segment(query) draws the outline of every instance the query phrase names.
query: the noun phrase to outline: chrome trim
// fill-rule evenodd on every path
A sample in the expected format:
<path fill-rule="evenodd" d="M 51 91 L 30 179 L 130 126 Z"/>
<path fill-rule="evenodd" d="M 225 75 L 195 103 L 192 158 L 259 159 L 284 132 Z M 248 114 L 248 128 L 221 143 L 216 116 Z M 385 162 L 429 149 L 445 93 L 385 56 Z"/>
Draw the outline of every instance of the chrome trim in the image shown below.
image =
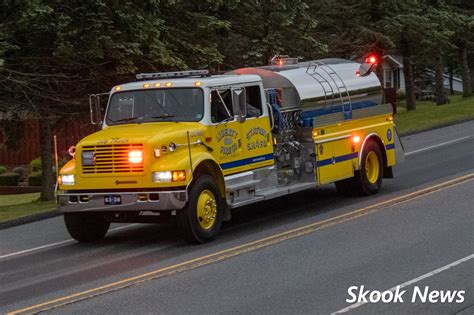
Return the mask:
<path fill-rule="evenodd" d="M 315 144 L 321 144 L 334 141 L 350 138 L 352 135 L 350 134 L 348 135 L 347 135 L 336 137 L 331 138 L 318 141 L 315 141 Z"/>
<path fill-rule="evenodd" d="M 57 193 L 57 200 L 59 205 L 58 210 L 62 212 L 102 211 L 143 211 L 170 210 L 183 209 L 188 200 L 188 194 L 186 190 L 180 190 L 178 191 L 154 191 L 132 192 L 112 192 L 96 193 L 92 192 L 76 193 Z M 119 205 L 105 205 L 102 197 L 106 195 L 120 195 L 122 203 Z M 137 196 L 140 194 L 158 194 L 158 200 L 153 200 L 139 201 Z M 70 202 L 70 196 L 88 196 L 89 200 L 88 202 Z"/>

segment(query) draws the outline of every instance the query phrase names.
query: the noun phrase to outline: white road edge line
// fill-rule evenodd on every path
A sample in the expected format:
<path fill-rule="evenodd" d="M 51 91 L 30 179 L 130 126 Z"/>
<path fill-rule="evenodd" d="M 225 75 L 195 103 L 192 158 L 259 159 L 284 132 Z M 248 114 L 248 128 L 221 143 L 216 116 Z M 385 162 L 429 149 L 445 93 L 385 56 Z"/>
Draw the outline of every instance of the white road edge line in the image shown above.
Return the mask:
<path fill-rule="evenodd" d="M 408 286 L 435 275 L 449 269 L 474 258 L 474 254 L 465 257 L 451 263 L 413 279 L 398 285 L 388 290 L 394 292 L 398 287 L 401 289 Z M 359 307 L 367 303 L 368 302 L 358 302 L 360 303 L 355 303 L 337 311 L 330 314 L 342 314 Z"/>
<path fill-rule="evenodd" d="M 73 239 L 69 239 L 67 240 L 66 240 L 41 246 L 29 249 L 0 256 L 0 259 L 6 258 L 19 255 L 22 254 L 31 252 L 46 248 L 71 242 L 75 242 L 74 241 Z M 449 141 L 435 145 L 420 149 L 406 153 L 405 154 L 406 156 L 424 151 L 442 146 L 452 143 L 464 140 L 465 139 L 471 138 L 473 136 L 466 136 L 461 138 L 460 138 Z M 109 232 L 114 231 L 121 230 L 121 229 L 133 226 L 138 224 L 131 224 L 125 226 L 119 227 L 109 230 Z"/>
<path fill-rule="evenodd" d="M 445 142 L 441 143 L 431 146 L 420 149 L 405 153 L 405 157 L 406 156 L 414 154 L 428 150 L 443 146 L 449 144 L 461 141 L 473 137 L 471 136 L 467 136 L 463 137 Z"/>
<path fill-rule="evenodd" d="M 66 240 L 49 244 L 29 249 L 8 254 L 2 255 L 1 254 L 0 259 L 11 257 L 31 252 L 55 246 L 72 242 L 76 242 L 75 241 L 74 239 L 68 239 Z M 109 232 L 117 231 L 137 225 L 139 224 L 137 223 L 133 223 L 135 224 L 131 224 L 114 228 L 109 230 Z"/>

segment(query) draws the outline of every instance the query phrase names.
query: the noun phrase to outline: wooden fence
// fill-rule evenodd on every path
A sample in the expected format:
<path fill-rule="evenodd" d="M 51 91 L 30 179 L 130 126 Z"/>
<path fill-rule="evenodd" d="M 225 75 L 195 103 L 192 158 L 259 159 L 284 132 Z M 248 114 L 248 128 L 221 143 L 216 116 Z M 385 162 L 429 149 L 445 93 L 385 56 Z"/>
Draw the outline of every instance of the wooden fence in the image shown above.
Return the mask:
<path fill-rule="evenodd" d="M 23 122 L 24 135 L 20 141 L 20 148 L 17 150 L 9 150 L 4 143 L 5 139 L 5 135 L 0 133 L 0 165 L 10 166 L 23 165 L 27 165 L 34 159 L 40 156 L 39 133 L 39 120 L 27 120 Z M 60 159 L 69 157 L 67 151 L 70 146 L 76 145 L 79 140 L 88 135 L 98 130 L 99 128 L 90 124 L 88 117 L 71 120 L 64 120 L 57 124 L 53 129 L 52 136 L 56 135 L 58 144 L 58 151 Z"/>

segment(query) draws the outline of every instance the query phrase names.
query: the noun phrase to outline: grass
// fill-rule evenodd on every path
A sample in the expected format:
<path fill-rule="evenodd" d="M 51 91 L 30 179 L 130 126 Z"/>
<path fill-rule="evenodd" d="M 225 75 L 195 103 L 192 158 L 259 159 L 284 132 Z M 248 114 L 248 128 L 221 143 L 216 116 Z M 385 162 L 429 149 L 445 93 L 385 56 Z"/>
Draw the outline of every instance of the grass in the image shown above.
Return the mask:
<path fill-rule="evenodd" d="M 416 110 L 407 112 L 404 102 L 397 107 L 397 113 L 395 116 L 395 121 L 397 128 L 401 135 L 406 135 L 434 128 L 469 120 L 474 119 L 474 97 L 466 98 L 458 95 L 450 98 L 450 103 L 445 105 L 439 106 L 432 102 L 428 101 L 418 101 Z"/>
<path fill-rule="evenodd" d="M 17 205 L 19 204 L 30 203 L 39 199 L 40 195 L 40 193 L 27 193 L 29 194 L 24 194 L 4 195 L 0 195 L 0 207 L 3 206 Z"/>
<path fill-rule="evenodd" d="M 36 201 L 39 197 L 39 193 L 31 193 L 29 194 L 3 195 L 0 196 L 0 223 L 19 218 L 35 214 L 52 211 L 58 207 L 54 201 Z"/>
<path fill-rule="evenodd" d="M 450 100 L 449 104 L 438 106 L 434 103 L 429 101 L 421 101 L 417 102 L 417 109 L 414 111 L 407 112 L 405 104 L 401 103 L 398 107 L 398 112 L 395 116 L 395 120 L 398 130 L 401 135 L 405 135 L 468 120 L 474 119 L 474 97 L 464 99 L 460 96 L 453 96 Z M 31 194 L 9 195 L 0 195 L 0 223 L 30 215 L 55 210 L 57 207 L 55 203 L 51 201 L 49 202 L 37 201 L 39 197 L 39 193 L 29 193 Z"/>

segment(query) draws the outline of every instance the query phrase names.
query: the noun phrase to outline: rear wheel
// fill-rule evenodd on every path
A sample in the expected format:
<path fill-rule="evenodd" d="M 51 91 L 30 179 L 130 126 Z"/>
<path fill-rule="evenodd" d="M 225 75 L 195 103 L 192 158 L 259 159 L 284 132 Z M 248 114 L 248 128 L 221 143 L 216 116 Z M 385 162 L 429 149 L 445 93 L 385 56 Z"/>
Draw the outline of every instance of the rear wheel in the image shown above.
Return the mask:
<path fill-rule="evenodd" d="M 381 187 L 383 175 L 383 158 L 381 150 L 378 144 L 372 141 L 367 144 L 367 146 L 363 153 L 362 158 L 361 168 L 358 173 L 357 180 L 357 184 L 359 192 L 364 195 L 369 195 L 377 193 Z"/>
<path fill-rule="evenodd" d="M 219 232 L 223 221 L 223 202 L 219 190 L 212 177 L 207 175 L 204 175 L 197 178 L 190 191 L 189 196 L 189 200 L 187 206 L 178 212 L 178 221 L 179 227 L 186 241 L 199 244 L 207 242 L 215 238 Z"/>
<path fill-rule="evenodd" d="M 76 240 L 82 242 L 91 242 L 96 241 L 103 238 L 106 234 L 109 228 L 110 224 L 104 217 L 102 214 L 98 213 L 85 212 L 83 213 L 64 213 L 64 219 L 66 227 L 70 235 Z"/>
<path fill-rule="evenodd" d="M 381 150 L 377 143 L 372 141 L 367 144 L 361 158 L 361 165 L 360 170 L 356 171 L 353 178 L 348 179 L 336 182 L 336 187 L 341 194 L 348 195 L 369 195 L 377 193 L 381 187 L 383 175 L 383 158 Z"/>

